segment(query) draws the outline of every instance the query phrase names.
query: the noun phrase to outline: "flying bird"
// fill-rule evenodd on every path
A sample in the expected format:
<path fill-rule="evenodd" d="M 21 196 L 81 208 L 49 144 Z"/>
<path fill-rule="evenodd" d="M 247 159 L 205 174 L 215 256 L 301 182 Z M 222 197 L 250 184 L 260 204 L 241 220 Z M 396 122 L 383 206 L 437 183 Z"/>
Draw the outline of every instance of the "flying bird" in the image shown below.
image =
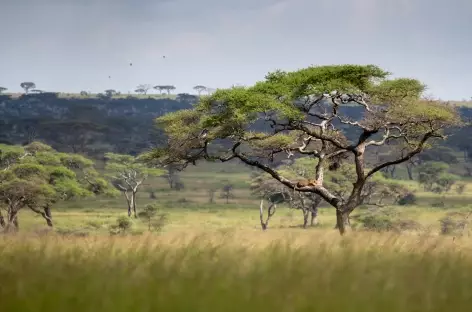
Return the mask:
<path fill-rule="evenodd" d="M 128 64 L 131 66 L 132 66 L 132 63 Z"/>

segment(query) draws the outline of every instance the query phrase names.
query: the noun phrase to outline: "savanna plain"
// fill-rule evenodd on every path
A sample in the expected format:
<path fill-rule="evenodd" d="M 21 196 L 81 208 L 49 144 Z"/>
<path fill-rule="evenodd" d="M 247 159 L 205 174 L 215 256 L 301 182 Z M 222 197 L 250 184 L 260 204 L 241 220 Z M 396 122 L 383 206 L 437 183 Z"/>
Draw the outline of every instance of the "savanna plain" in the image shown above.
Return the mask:
<path fill-rule="evenodd" d="M 99 198 L 64 202 L 54 210 L 54 231 L 44 231 L 44 220 L 39 216 L 21 210 L 21 231 L 17 234 L 0 236 L 0 311 L 309 311 L 468 311 L 472 305 L 472 243 L 465 228 L 462 235 L 440 235 L 443 225 L 438 221 L 451 212 L 468 212 L 472 195 L 472 184 L 468 182 L 460 196 L 452 191 L 441 195 L 425 192 L 414 182 L 409 182 L 419 200 L 412 206 L 395 206 L 390 209 L 403 218 L 417 222 L 422 228 L 399 233 L 391 232 L 356 230 L 341 237 L 335 227 L 335 210 L 325 205 L 320 208 L 318 225 L 304 229 L 300 225 L 303 219 L 300 211 L 281 205 L 272 219 L 268 231 L 261 231 L 259 221 L 259 202 L 249 191 L 250 170 L 241 166 L 202 165 L 190 168 L 179 175 L 186 189 L 170 190 L 163 177 L 150 179 L 137 197 L 138 208 L 153 205 L 163 217 L 158 229 L 151 230 L 146 220 L 139 218 L 124 226 L 123 231 L 110 233 L 122 216 L 126 216 L 126 204 L 123 198 Z M 229 182 L 234 186 L 231 196 L 228 200 L 217 191 L 212 204 L 208 202 L 212 185 L 222 185 Z M 448 207 L 433 207 L 440 196 Z M 151 199 L 147 190 L 152 190 L 155 198 Z M 368 209 L 361 207 L 354 215 Z"/>

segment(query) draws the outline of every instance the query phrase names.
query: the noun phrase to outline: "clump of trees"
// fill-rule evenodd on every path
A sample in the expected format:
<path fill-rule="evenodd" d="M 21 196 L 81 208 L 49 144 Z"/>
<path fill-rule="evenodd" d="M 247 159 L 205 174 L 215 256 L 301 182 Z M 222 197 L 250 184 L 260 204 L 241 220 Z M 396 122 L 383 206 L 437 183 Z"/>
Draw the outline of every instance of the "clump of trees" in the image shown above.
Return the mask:
<path fill-rule="evenodd" d="M 148 158 L 158 159 L 163 163 L 177 163 L 184 167 L 202 159 L 225 162 L 236 159 L 250 166 L 266 172 L 269 176 L 291 189 L 320 196 L 327 203 L 335 209 L 339 232 L 343 234 L 350 229 L 349 216 L 365 199 L 365 192 L 374 176 L 384 168 L 406 162 L 425 150 L 430 142 L 445 138 L 444 130 L 461 124 L 456 108 L 451 105 L 422 97 L 425 86 L 418 80 L 406 78 L 389 79 L 389 73 L 374 65 L 334 65 L 311 67 L 291 72 L 277 71 L 267 74 L 264 80 L 250 87 L 236 87 L 229 89 L 220 89 L 203 99 L 193 108 L 170 113 L 156 120 L 168 137 L 168 145 L 148 153 Z M 304 185 L 288 177 L 272 165 L 274 158 L 284 154 L 291 157 L 306 156 L 317 160 L 311 182 Z M 354 169 L 355 180 L 344 198 L 325 182 L 324 175 L 327 169 L 335 172 L 343 162 L 351 165 Z M 365 153 L 381 146 L 396 146 L 389 160 L 380 160 L 367 166 Z M 351 118 L 344 113 L 344 107 L 354 105 L 360 107 L 364 113 L 358 118 Z M 256 123 L 265 125 L 265 131 L 253 131 L 251 126 Z M 224 148 L 211 149 L 209 144 L 218 144 Z"/>
<path fill-rule="evenodd" d="M 157 90 L 160 92 L 161 95 L 164 91 L 168 94 L 172 94 L 170 93 L 176 89 L 176 87 L 172 85 L 158 85 L 153 88 Z"/>
<path fill-rule="evenodd" d="M 26 208 L 43 217 L 49 227 L 53 227 L 53 222 L 51 209 L 57 202 L 103 194 L 114 195 L 109 185 L 95 170 L 93 161 L 79 155 L 60 153 L 56 151 L 49 146 L 38 142 L 33 142 L 25 146 L 16 146 L 0 144 L 0 226 L 5 231 L 15 231 L 19 229 L 19 211 Z"/>

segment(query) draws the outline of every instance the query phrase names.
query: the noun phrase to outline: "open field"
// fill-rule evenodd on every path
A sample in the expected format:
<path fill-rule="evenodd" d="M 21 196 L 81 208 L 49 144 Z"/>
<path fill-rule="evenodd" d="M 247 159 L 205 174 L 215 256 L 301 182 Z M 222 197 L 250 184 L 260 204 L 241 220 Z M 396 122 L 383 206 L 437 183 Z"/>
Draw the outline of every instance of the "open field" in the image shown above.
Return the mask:
<path fill-rule="evenodd" d="M 160 208 L 160 212 L 167 214 L 168 221 L 163 229 L 164 233 L 183 230 L 193 231 L 210 230 L 234 230 L 259 231 L 259 199 L 251 195 L 249 187 L 250 179 L 250 170 L 237 164 L 216 165 L 202 164 L 196 167 L 190 167 L 179 175 L 186 188 L 180 191 L 171 191 L 165 178 L 153 178 L 146 182 L 137 198 L 138 210 L 148 204 L 153 204 Z M 127 215 L 125 199 L 121 196 L 116 198 L 105 198 L 63 202 L 58 204 L 53 211 L 55 230 L 59 232 L 84 235 L 106 234 L 111 224 L 115 224 L 118 217 Z M 433 207 L 442 195 L 424 192 L 415 181 L 402 181 L 408 188 L 414 191 L 418 198 L 416 205 L 408 206 L 394 206 L 393 210 L 397 212 L 401 218 L 417 221 L 428 231 L 439 232 L 439 220 L 451 211 L 463 211 L 472 209 L 472 183 L 469 182 L 463 194 L 459 195 L 452 191 L 445 195 L 446 206 L 439 208 Z M 302 215 L 301 211 L 290 209 L 285 205 L 280 205 L 269 226 L 273 230 L 286 230 L 301 231 Z M 42 231 L 45 227 L 43 219 L 27 210 L 20 211 L 21 229 L 25 231 Z M 320 228 L 332 229 L 335 223 L 335 210 L 322 203 L 319 214 Z M 234 188 L 234 197 L 227 205 L 219 190 L 225 184 L 232 184 Z M 146 224 L 140 220 L 133 220 L 132 233 L 137 234 L 146 232 Z M 216 188 L 214 203 L 209 204 L 208 188 Z M 155 191 L 156 199 L 149 199 L 150 190 Z M 355 215 L 363 209 L 358 209 L 352 214 Z"/>
<path fill-rule="evenodd" d="M 53 212 L 56 233 L 45 232 L 44 219 L 25 210 L 20 212 L 20 234 L 0 236 L 0 311 L 224 311 L 364 311 L 467 311 L 472 305 L 472 240 L 468 237 L 439 236 L 439 220 L 449 211 L 464 211 L 471 208 L 472 184 L 468 184 L 462 196 L 451 191 L 446 196 L 447 207 L 437 208 L 431 207 L 440 197 L 423 191 L 415 182 L 403 182 L 418 195 L 417 205 L 393 207 L 403 218 L 418 221 L 425 230 L 401 234 L 356 231 L 342 238 L 334 228 L 335 220 L 334 210 L 326 206 L 321 207 L 318 227 L 301 229 L 302 213 L 282 205 L 273 218 L 266 233 L 260 230 L 257 198 L 251 196 L 248 183 L 250 171 L 244 167 L 228 164 L 224 167 L 203 165 L 181 172 L 181 181 L 186 185 L 183 191 L 171 191 L 164 178 L 157 178 L 147 181 L 138 197 L 138 209 L 154 202 L 169 218 L 160 232 L 148 232 L 146 222 L 133 219 L 133 224 L 127 235 L 110 235 L 109 230 L 119 216 L 126 216 L 126 204 L 122 197 L 64 202 L 56 206 Z M 228 204 L 216 192 L 215 203 L 208 204 L 208 188 L 221 186 L 228 182 L 235 186 L 235 198 Z M 157 199 L 149 199 L 150 190 L 155 192 Z"/>
<path fill-rule="evenodd" d="M 307 232 L 247 232 L 191 231 L 148 236 L 71 238 L 45 237 L 40 239 L 29 237 L 0 237 L 0 293 L 2 311 L 266 311 L 467 311 L 472 304 L 472 243 L 467 240 L 384 234 L 355 233 L 349 237 L 339 237 L 336 233 L 319 230 Z"/>

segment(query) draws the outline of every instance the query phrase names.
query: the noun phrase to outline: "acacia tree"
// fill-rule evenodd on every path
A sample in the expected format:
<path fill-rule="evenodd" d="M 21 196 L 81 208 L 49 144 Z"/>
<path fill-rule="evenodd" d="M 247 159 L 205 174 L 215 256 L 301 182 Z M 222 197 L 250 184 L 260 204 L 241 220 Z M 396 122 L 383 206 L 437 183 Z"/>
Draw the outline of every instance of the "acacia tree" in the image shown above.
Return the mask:
<path fill-rule="evenodd" d="M 0 145 L 1 172 L 0 183 L 0 200 L 3 204 L 0 208 L 0 226 L 7 231 L 19 230 L 18 213 L 23 208 L 27 208 L 40 215 L 45 219 L 48 226 L 53 227 L 51 211 L 52 206 L 59 201 L 88 196 L 103 193 L 107 187 L 106 183 L 93 168 L 93 162 L 81 156 L 59 153 L 46 145 L 38 142 L 34 142 L 24 147 Z M 2 208 L 6 213 L 6 221 L 1 212 Z M 76 165 L 81 164 L 81 168 Z"/>
<path fill-rule="evenodd" d="M 147 154 L 149 158 L 161 158 L 163 162 L 179 162 L 183 165 L 202 159 L 226 162 L 235 159 L 264 171 L 284 185 L 302 192 L 314 193 L 335 208 L 338 229 L 342 235 L 349 229 L 349 214 L 362 203 L 362 193 L 368 180 L 376 173 L 386 167 L 407 161 L 424 150 L 428 142 L 437 138 L 444 138 L 443 129 L 460 124 L 460 119 L 454 107 L 432 100 L 426 100 L 421 97 L 425 87 L 417 80 L 404 78 L 388 79 L 389 73 L 373 65 L 334 65 L 307 68 L 292 72 L 276 71 L 268 74 L 265 79 L 250 87 L 239 87 L 224 90 L 220 89 L 210 96 L 203 98 L 194 108 L 171 113 L 156 119 L 168 137 L 168 147 Z M 313 178 L 315 183 L 299 187 L 296 181 L 287 178 L 271 166 L 271 161 L 278 153 L 301 154 L 318 160 Z M 345 160 L 355 166 L 356 178 L 350 189 L 348 198 L 344 201 L 324 184 L 324 173 L 326 163 L 335 171 L 340 157 L 350 156 Z M 373 164 L 367 170 L 365 156 L 370 148 L 396 142 L 402 142 L 394 159 Z M 356 120 L 348 118 L 343 112 L 343 107 L 357 105 L 363 110 L 363 115 Z M 223 143 L 226 150 L 211 151 L 208 147 L 211 142 Z M 265 125 L 265 130 L 256 132 L 252 126 L 256 123 Z"/>
<path fill-rule="evenodd" d="M 105 153 L 106 165 L 105 170 L 108 171 L 108 175 L 111 179 L 111 182 L 118 191 L 122 192 L 126 200 L 128 208 L 128 216 L 131 216 L 133 210 L 135 218 L 137 218 L 136 201 L 136 195 L 145 180 L 150 176 L 159 176 L 165 173 L 163 170 L 154 168 L 149 168 L 137 158 L 130 155 L 124 155 L 112 153 Z"/>
<path fill-rule="evenodd" d="M 104 91 L 106 97 L 112 97 L 118 94 L 118 92 L 116 90 L 112 89 L 108 89 Z"/>
<path fill-rule="evenodd" d="M 146 95 L 149 90 L 153 88 L 152 85 L 148 84 L 142 84 L 138 85 L 135 91 L 137 93 L 138 93 Z"/>
<path fill-rule="evenodd" d="M 22 82 L 20 85 L 20 87 L 24 89 L 26 94 L 28 94 L 29 90 L 32 89 L 36 88 L 36 87 L 35 83 L 31 82 Z"/>
<path fill-rule="evenodd" d="M 196 91 L 197 91 L 198 95 L 200 96 L 202 92 L 207 90 L 207 87 L 206 87 L 202 85 L 197 85 L 192 88 Z"/>
<path fill-rule="evenodd" d="M 3 87 L 0 86 L 0 94 L 1 94 L 7 90 L 9 90 L 7 88 Z"/>
<path fill-rule="evenodd" d="M 446 163 L 434 161 L 428 161 L 421 165 L 418 169 L 418 182 L 423 186 L 425 190 L 433 192 L 439 194 L 443 195 L 440 202 L 441 205 L 444 205 L 445 197 L 445 193 L 450 191 L 454 184 L 460 180 L 459 176 L 449 173 L 449 165 Z"/>

